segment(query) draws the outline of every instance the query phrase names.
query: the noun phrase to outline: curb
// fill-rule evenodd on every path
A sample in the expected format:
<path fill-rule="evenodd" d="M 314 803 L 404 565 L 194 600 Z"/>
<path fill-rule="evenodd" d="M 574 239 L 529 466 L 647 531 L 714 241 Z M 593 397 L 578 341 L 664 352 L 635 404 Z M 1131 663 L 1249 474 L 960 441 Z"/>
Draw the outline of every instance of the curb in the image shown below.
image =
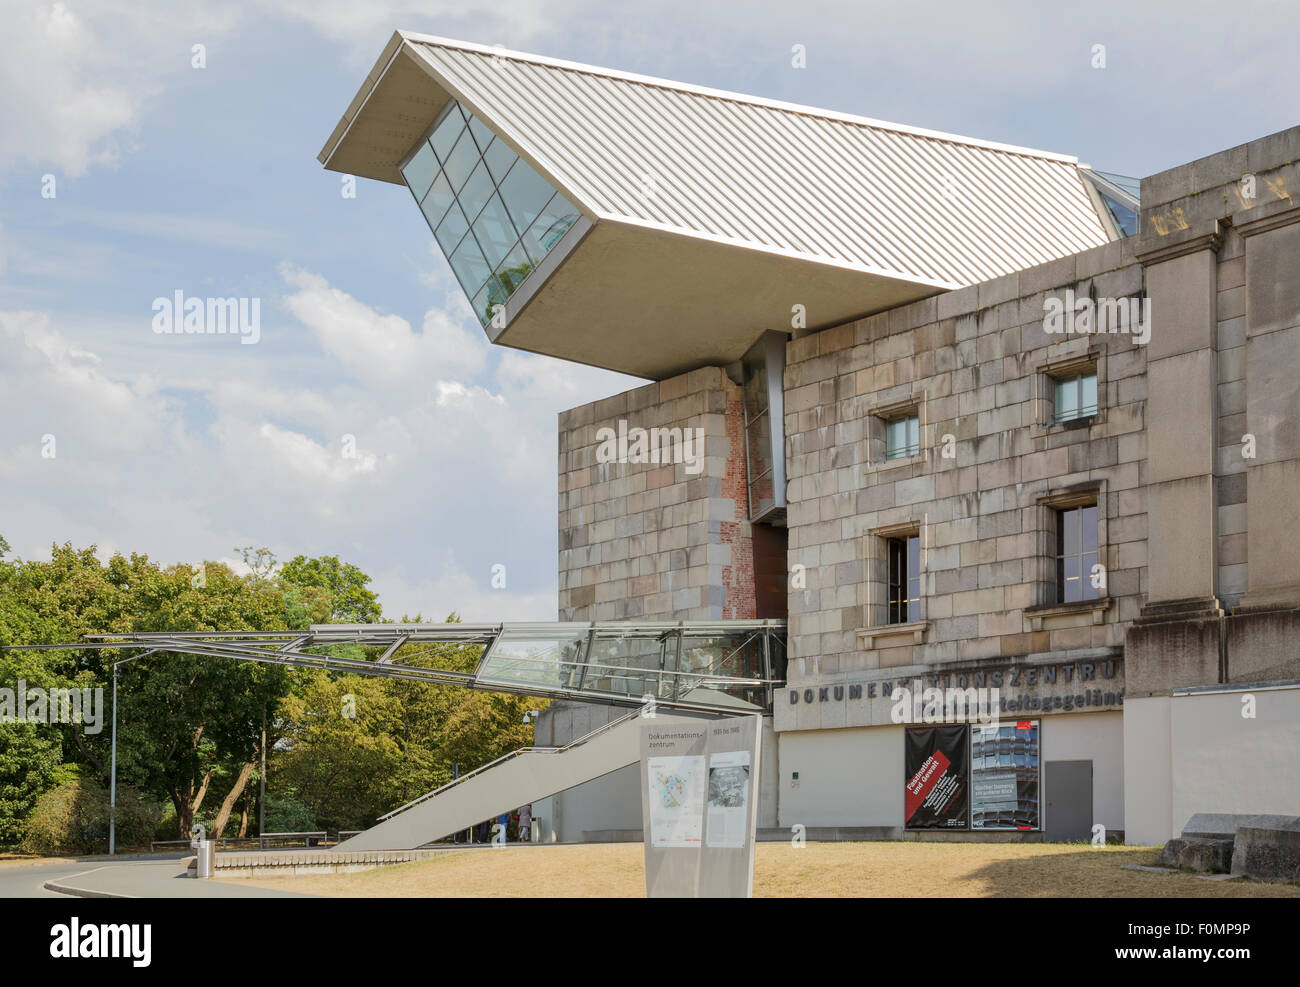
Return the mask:
<path fill-rule="evenodd" d="M 135 898 L 135 896 L 95 890 L 76 888 L 51 880 L 44 882 L 43 888 L 50 891 L 70 896 L 84 898 L 119 899 Z"/>

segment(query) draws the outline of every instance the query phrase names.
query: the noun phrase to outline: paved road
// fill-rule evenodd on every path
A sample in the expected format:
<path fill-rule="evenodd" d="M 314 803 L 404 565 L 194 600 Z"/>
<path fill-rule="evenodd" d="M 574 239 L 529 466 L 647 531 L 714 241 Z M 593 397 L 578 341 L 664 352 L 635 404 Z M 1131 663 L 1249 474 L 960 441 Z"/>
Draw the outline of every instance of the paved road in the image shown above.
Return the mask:
<path fill-rule="evenodd" d="M 67 897 L 44 887 L 46 882 L 54 882 L 64 886 L 108 894 L 147 898 L 234 898 L 257 897 L 311 897 L 292 893 L 234 885 L 212 880 L 197 880 L 186 876 L 181 856 L 170 858 L 157 858 L 112 860 L 102 859 L 43 864 L 10 864 L 0 867 L 0 898 Z"/>

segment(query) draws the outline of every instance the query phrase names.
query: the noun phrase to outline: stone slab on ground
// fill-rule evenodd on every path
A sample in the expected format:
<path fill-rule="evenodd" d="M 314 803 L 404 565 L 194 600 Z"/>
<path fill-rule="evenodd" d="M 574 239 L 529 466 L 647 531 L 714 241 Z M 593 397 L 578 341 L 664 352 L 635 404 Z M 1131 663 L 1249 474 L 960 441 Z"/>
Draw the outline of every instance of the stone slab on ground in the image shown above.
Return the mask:
<path fill-rule="evenodd" d="M 395 850 L 371 850 L 353 851 L 300 849 L 218 852 L 214 858 L 214 877 L 226 878 L 241 877 L 269 878 L 310 874 L 349 873 L 380 867 L 413 862 L 452 853 L 485 851 L 493 848 L 488 845 L 448 844 L 434 848 Z M 510 846 L 527 846 L 531 844 L 510 844 Z"/>
<path fill-rule="evenodd" d="M 1258 880 L 1271 881 L 1300 881 L 1300 824 L 1293 828 L 1270 828 L 1242 826 L 1237 832 L 1231 863 L 1231 872 L 1236 875 L 1245 875 Z"/>
<path fill-rule="evenodd" d="M 1232 866 L 1234 839 L 1204 838 L 1183 838 L 1170 839 L 1163 849 L 1159 859 L 1161 865 L 1192 870 L 1204 873 L 1211 872 L 1229 872 Z"/>
<path fill-rule="evenodd" d="M 1244 827 L 1271 829 L 1300 829 L 1300 817 L 1277 814 L 1265 814 L 1197 813 L 1192 815 L 1181 834 L 1184 838 L 1226 839 L 1230 840 L 1234 839 L 1238 829 Z"/>

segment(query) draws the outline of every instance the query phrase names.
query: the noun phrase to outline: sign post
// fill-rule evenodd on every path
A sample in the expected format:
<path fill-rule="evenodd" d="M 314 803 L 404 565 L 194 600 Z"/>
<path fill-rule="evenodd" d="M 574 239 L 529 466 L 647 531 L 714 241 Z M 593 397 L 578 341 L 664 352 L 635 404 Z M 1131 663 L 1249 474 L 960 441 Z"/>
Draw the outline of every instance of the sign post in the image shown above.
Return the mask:
<path fill-rule="evenodd" d="M 761 716 L 739 716 L 670 724 L 643 719 L 641 738 L 641 769 L 647 897 L 752 897 L 761 735 Z"/>

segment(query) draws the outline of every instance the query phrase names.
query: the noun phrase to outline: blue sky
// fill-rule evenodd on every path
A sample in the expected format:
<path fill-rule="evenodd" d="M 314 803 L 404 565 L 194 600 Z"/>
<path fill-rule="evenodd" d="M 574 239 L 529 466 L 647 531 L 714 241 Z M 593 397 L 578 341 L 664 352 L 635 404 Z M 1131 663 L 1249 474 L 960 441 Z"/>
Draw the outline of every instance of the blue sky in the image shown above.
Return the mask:
<path fill-rule="evenodd" d="M 555 413 L 638 383 L 614 374 L 488 347 L 406 189 L 362 180 L 352 200 L 315 157 L 395 27 L 491 44 L 1075 155 L 1094 167 L 1140 177 L 1295 124 L 1295 14 L 1265 3 L 1091 3 L 1080 11 L 1035 3 L 637 2 L 366 3 L 0 2 L 0 326 L 0 532 L 23 558 L 46 558 L 52 541 L 145 553 L 165 563 L 234 558 L 236 545 L 267 545 L 279 555 L 338 554 L 371 572 L 388 615 L 461 613 L 470 620 L 555 616 Z M 260 297 L 262 339 L 250 347 L 231 337 L 155 335 L 151 302 L 179 290 L 191 295 Z M 356 436 L 357 458 L 340 456 L 342 435 Z M 206 68 L 191 68 L 193 44 L 206 45 Z M 490 586 L 494 564 L 506 565 L 506 588 Z M 805 45 L 807 68 L 791 67 L 793 45 Z M 41 197 L 43 175 L 55 176 L 57 196 Z M 1095 44 L 1106 45 L 1106 68 L 1092 67 Z M 55 458 L 41 456 L 44 435 L 55 436 Z"/>

